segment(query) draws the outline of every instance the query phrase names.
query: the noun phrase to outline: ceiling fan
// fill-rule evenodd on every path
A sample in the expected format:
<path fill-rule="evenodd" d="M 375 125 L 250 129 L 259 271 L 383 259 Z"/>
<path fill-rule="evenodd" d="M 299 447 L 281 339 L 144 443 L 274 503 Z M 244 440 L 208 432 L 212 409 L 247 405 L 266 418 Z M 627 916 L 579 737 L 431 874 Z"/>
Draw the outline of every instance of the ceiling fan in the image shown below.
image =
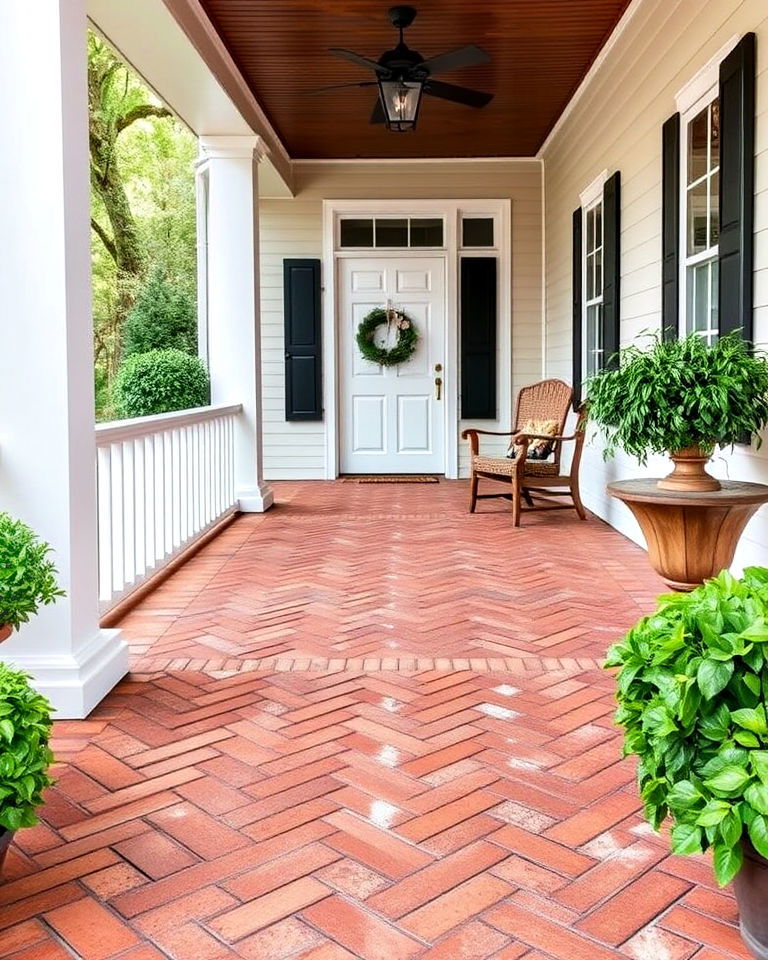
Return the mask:
<path fill-rule="evenodd" d="M 327 87 L 312 92 L 320 92 L 351 87 L 379 86 L 379 94 L 370 119 L 371 124 L 385 123 L 389 129 L 398 132 L 407 132 L 415 129 L 423 94 L 476 108 L 484 107 L 493 99 L 493 95 L 433 79 L 435 75 L 461 68 L 489 62 L 490 56 L 476 45 L 470 45 L 426 59 L 406 45 L 403 38 L 403 31 L 412 24 L 418 12 L 414 7 L 399 5 L 389 9 L 388 16 L 392 24 L 399 32 L 399 43 L 375 60 L 343 48 L 329 48 L 332 54 L 374 72 L 376 79 Z"/>

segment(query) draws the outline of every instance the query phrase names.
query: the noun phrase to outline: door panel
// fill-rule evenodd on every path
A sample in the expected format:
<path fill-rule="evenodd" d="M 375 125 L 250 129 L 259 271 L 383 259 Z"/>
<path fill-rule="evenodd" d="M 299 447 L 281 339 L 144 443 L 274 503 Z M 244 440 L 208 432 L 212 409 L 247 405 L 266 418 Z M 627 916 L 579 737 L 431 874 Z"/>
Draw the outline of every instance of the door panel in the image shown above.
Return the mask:
<path fill-rule="evenodd" d="M 445 263 L 442 258 L 376 257 L 338 261 L 340 436 L 342 473 L 444 473 L 445 467 L 444 385 L 438 401 L 434 380 L 439 374 L 445 385 Z M 371 310 L 385 307 L 388 299 L 413 320 L 420 338 L 411 360 L 394 367 L 382 367 L 361 358 L 355 339 L 358 326 Z M 386 331 L 383 326 L 377 333 L 377 341 L 384 342 Z M 437 363 L 444 367 L 439 373 L 434 370 Z"/>

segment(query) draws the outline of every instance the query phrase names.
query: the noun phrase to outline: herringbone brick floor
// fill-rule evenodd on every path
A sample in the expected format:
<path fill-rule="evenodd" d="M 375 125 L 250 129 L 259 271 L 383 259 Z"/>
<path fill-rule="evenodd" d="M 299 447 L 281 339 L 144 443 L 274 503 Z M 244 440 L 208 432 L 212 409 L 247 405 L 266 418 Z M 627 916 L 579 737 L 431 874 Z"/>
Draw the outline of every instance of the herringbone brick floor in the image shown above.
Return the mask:
<path fill-rule="evenodd" d="M 0 956 L 24 960 L 159 960 L 353 960 L 608 960 L 731 960 L 748 956 L 739 942 L 733 897 L 716 889 L 704 858 L 677 858 L 640 820 L 631 762 L 621 760 L 612 717 L 612 678 L 596 667 L 608 643 L 646 608 L 659 588 L 641 552 L 594 519 L 584 525 L 563 514 L 534 517 L 514 532 L 501 505 L 473 518 L 463 514 L 463 484 L 362 488 L 351 484 L 282 484 L 275 513 L 240 519 L 126 620 L 138 669 L 85 721 L 56 724 L 57 786 L 50 791 L 40 827 L 19 833 L 0 892 Z"/>

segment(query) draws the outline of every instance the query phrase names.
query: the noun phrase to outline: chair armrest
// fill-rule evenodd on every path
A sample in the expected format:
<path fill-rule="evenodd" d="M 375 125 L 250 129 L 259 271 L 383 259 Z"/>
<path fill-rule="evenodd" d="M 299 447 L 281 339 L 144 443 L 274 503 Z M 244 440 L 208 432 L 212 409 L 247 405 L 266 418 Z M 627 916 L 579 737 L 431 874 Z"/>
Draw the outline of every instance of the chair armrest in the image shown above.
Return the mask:
<path fill-rule="evenodd" d="M 524 433 L 516 434 L 520 439 L 531 440 L 562 441 L 576 440 L 577 436 L 576 434 L 572 435 L 544 435 Z"/>
<path fill-rule="evenodd" d="M 491 431 L 469 428 L 462 431 L 461 438 L 470 440 L 470 447 L 471 455 L 475 456 L 479 454 L 479 435 L 486 435 L 510 437 L 515 436 L 515 432 L 505 431 L 501 432 L 497 431 Z"/>

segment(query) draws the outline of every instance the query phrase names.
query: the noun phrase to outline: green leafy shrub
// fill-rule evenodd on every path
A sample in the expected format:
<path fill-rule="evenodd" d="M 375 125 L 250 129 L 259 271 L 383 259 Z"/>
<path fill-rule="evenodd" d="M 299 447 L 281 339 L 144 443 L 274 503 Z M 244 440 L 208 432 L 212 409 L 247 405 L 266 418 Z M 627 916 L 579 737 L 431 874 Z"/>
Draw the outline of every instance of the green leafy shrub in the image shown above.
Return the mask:
<path fill-rule="evenodd" d="M 123 354 L 124 358 L 158 349 L 175 348 L 192 355 L 197 353 L 197 325 L 195 304 L 187 292 L 167 280 L 162 270 L 154 269 L 138 292 L 133 306 L 126 318 L 123 330 Z"/>
<path fill-rule="evenodd" d="M 188 355 L 177 349 L 167 349 L 138 354 L 128 358 L 120 369 L 115 382 L 114 397 L 115 406 L 119 416 L 126 418 L 154 415 L 207 405 L 210 398 L 210 382 L 207 372 L 198 357 Z"/>
<path fill-rule="evenodd" d="M 621 351 L 618 368 L 603 371 L 590 379 L 587 389 L 590 419 L 601 426 L 605 435 L 605 457 L 613 456 L 618 446 L 645 465 L 648 452 L 663 454 L 698 445 L 710 453 L 716 445 L 732 445 L 758 433 L 768 423 L 768 360 L 763 352 L 750 352 L 749 344 L 737 332 L 724 336 L 710 347 L 697 333 L 680 340 L 662 341 L 658 335 L 652 337 L 649 350 L 631 346 Z"/>
<path fill-rule="evenodd" d="M 768 569 L 752 567 L 737 581 L 726 571 L 692 592 L 663 596 L 655 613 L 640 620 L 609 653 L 606 667 L 618 667 L 618 723 L 625 728 L 624 753 L 639 756 L 638 780 L 646 816 L 657 831 L 668 814 L 672 816 L 671 849 L 680 855 L 712 850 L 715 874 L 721 886 L 730 882 L 742 865 L 741 837 L 747 837 L 760 854 L 768 858 L 768 719 L 765 712 L 768 695 Z"/>
<path fill-rule="evenodd" d="M 10 625 L 15 629 L 29 620 L 30 616 L 36 613 L 39 606 L 50 604 L 63 594 L 56 581 L 56 568 L 48 556 L 52 547 L 41 541 L 27 525 L 5 513 L 0 513 L 0 626 Z"/>
<path fill-rule="evenodd" d="M 54 758 L 48 745 L 51 729 L 51 707 L 47 699 L 32 688 L 25 673 L 14 670 L 0 662 L 0 831 L 32 826 L 37 822 L 36 809 L 43 802 L 41 792 L 53 782 L 47 772 Z"/>

